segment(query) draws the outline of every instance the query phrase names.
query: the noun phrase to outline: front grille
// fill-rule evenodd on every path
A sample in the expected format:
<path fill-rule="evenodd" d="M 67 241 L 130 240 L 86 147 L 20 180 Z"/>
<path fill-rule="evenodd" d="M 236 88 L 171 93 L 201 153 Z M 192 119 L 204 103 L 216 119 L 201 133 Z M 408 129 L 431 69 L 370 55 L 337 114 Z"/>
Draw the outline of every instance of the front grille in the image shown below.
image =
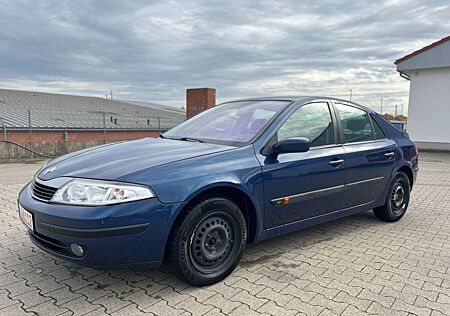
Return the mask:
<path fill-rule="evenodd" d="M 34 197 L 40 200 L 46 201 L 50 201 L 50 200 L 59 188 L 56 188 L 44 185 L 43 184 L 36 181 L 34 181 L 33 184 L 32 188 L 32 192 Z"/>

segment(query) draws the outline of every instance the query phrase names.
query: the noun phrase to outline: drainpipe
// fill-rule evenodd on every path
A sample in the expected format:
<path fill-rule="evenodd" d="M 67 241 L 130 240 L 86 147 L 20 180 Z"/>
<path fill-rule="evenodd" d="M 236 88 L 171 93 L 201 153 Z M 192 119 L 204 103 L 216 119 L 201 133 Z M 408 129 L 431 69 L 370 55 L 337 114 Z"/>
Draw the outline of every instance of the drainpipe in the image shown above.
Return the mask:
<path fill-rule="evenodd" d="M 401 77 L 409 81 L 410 81 L 410 77 L 404 73 L 400 71 L 399 70 L 400 77 Z"/>

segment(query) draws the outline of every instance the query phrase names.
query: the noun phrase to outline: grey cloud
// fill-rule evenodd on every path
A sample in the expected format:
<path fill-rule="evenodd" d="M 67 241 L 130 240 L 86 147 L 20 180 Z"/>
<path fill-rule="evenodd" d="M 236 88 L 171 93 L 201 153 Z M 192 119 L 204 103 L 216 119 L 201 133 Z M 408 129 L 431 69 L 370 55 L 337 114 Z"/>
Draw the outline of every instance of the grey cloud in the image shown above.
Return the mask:
<path fill-rule="evenodd" d="M 450 8 L 448 1 L 256 1 L 205 1 L 24 1 L 0 0 L 0 85 L 21 89 L 32 88 L 54 91 L 100 95 L 113 88 L 117 96 L 179 105 L 184 102 L 184 89 L 188 87 L 211 86 L 218 88 L 219 101 L 237 97 L 280 94 L 325 94 L 345 97 L 352 88 L 355 100 L 373 107 L 378 107 L 380 97 L 384 98 L 388 106 L 407 102 L 408 83 L 399 78 L 392 63 L 396 58 L 440 38 L 448 35 Z"/>

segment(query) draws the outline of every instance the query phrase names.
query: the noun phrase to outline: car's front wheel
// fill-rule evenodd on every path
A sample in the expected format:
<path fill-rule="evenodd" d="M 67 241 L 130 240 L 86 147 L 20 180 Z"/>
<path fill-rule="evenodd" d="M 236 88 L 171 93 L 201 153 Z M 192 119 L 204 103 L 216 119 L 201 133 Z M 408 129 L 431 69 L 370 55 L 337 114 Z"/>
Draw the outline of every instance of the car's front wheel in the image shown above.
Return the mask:
<path fill-rule="evenodd" d="M 376 217 L 384 221 L 393 222 L 397 221 L 402 218 L 406 211 L 409 203 L 411 186 L 408 176 L 402 172 L 397 172 L 392 181 L 390 185 L 386 200 L 384 205 L 380 207 L 375 208 L 373 211 Z"/>
<path fill-rule="evenodd" d="M 196 286 L 203 286 L 218 282 L 228 276 L 238 264 L 245 248 L 247 237 L 246 223 L 241 210 L 234 202 L 223 196 L 209 196 L 199 200 L 182 214 L 176 223 L 170 237 L 167 255 L 167 260 L 173 271 L 189 283 Z"/>

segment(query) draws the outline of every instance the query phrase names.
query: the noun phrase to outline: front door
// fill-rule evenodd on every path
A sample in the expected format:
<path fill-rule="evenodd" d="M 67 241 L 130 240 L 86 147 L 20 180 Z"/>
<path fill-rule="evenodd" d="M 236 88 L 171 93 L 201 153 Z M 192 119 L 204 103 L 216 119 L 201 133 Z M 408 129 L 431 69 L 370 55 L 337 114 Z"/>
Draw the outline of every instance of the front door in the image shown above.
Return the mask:
<path fill-rule="evenodd" d="M 284 123 L 273 137 L 273 142 L 288 138 L 297 137 L 304 137 L 309 139 L 311 143 L 311 148 L 308 152 L 280 154 L 276 156 L 268 156 L 258 155 L 262 168 L 264 183 L 264 195 L 265 208 L 264 227 L 269 228 L 324 214 L 338 209 L 345 186 L 345 152 L 342 146 L 338 144 L 335 126 L 330 105 L 326 102 L 314 102 L 302 106 L 293 113 Z"/>
<path fill-rule="evenodd" d="M 386 138 L 376 121 L 372 120 L 367 112 L 361 109 L 345 104 L 335 103 L 335 105 L 342 131 L 342 136 L 346 153 L 346 188 L 340 209 L 353 207 L 370 203 L 379 197 L 389 183 L 391 174 L 394 164 L 397 148 L 396 143 Z"/>

